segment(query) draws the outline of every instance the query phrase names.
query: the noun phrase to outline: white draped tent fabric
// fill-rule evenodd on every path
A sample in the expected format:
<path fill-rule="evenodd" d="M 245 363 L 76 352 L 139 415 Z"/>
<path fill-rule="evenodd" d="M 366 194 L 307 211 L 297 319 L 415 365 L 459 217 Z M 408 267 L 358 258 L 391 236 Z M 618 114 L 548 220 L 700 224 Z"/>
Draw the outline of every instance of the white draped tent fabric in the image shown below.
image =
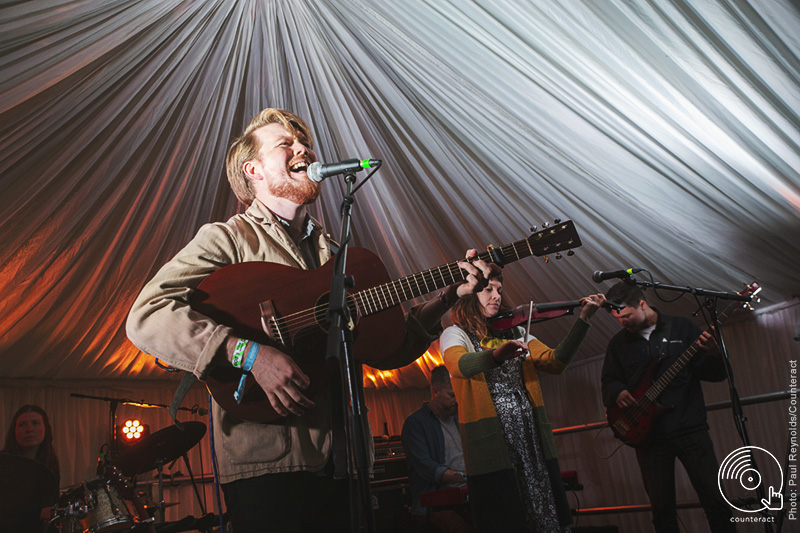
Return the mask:
<path fill-rule="evenodd" d="M 764 304 L 791 302 L 800 292 L 800 8 L 793 0 L 541 0 L 537 1 L 379 0 L 35 0 L 0 3 L 0 360 L 3 428 L 16 409 L 14 388 L 106 380 L 173 380 L 125 338 L 124 319 L 140 287 L 207 222 L 223 220 L 240 209 L 223 172 L 226 147 L 256 112 L 268 106 L 289 109 L 306 119 L 315 133 L 316 152 L 323 161 L 370 157 L 383 160 L 382 168 L 358 191 L 354 208 L 353 243 L 378 253 L 393 279 L 461 258 L 466 249 L 515 242 L 554 218 L 574 220 L 583 243 L 572 257 L 525 259 L 506 267 L 506 293 L 510 304 L 571 300 L 609 288 L 590 281 L 593 270 L 643 267 L 660 283 L 729 292 L 754 279 L 762 284 Z M 312 213 L 338 238 L 343 183 L 332 177 Z M 579 357 L 597 357 L 618 325 L 601 313 Z M 560 318 L 533 332 L 556 344 L 572 321 Z M 425 386 L 425 373 L 412 368 L 414 379 L 385 374 L 388 387 Z M 659 304 L 673 313 L 690 314 L 698 303 L 686 295 L 675 304 Z"/>
<path fill-rule="evenodd" d="M 158 377 L 163 374 L 124 338 L 124 317 L 139 287 L 205 223 L 226 218 L 238 209 L 224 177 L 224 150 L 257 110 L 269 106 L 292 109 L 311 123 L 323 161 L 369 156 L 384 160 L 382 168 L 358 194 L 353 230 L 356 244 L 378 252 L 392 276 L 403 276 L 457 259 L 467 247 L 505 244 L 527 236 L 529 227 L 555 217 L 574 220 L 584 243 L 575 256 L 561 261 L 526 260 L 509 267 L 508 294 L 512 303 L 573 299 L 599 289 L 589 281 L 593 269 L 647 267 L 659 282 L 736 291 L 742 282 L 761 281 L 766 301 L 780 302 L 797 294 L 799 179 L 798 8 L 790 2 L 322 2 L 291 1 L 185 2 L 143 1 L 61 2 L 16 2 L 0 9 L 2 137 L 0 235 L 5 253 L 0 270 L 3 378 Z M 337 236 L 342 184 L 329 180 L 316 212 Z M 604 340 L 597 336 L 590 352 L 601 352 Z"/>

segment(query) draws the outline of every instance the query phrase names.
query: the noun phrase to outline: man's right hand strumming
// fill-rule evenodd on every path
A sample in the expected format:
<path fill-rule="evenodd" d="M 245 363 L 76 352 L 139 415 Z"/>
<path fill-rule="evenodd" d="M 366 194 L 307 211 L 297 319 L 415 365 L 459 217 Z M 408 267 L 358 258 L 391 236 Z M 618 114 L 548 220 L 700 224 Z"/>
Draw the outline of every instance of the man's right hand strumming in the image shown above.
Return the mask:
<path fill-rule="evenodd" d="M 283 417 L 293 414 L 300 416 L 310 409 L 314 408 L 316 404 L 304 395 L 304 391 L 310 386 L 310 380 L 293 359 L 276 348 L 266 345 L 260 345 L 250 373 L 264 392 L 276 413 Z M 230 338 L 226 345 L 228 362 L 231 363 L 238 339 Z"/>

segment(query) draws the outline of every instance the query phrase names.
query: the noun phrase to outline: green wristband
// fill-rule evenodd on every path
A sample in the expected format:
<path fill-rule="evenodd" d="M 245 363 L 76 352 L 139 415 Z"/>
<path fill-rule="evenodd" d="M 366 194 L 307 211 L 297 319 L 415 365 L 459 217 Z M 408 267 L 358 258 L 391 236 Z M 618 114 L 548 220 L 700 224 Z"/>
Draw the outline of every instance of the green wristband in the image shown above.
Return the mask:
<path fill-rule="evenodd" d="M 243 355 L 248 342 L 246 339 L 239 338 L 237 342 L 235 348 L 232 358 L 232 365 L 236 368 L 240 368 L 242 364 Z"/>

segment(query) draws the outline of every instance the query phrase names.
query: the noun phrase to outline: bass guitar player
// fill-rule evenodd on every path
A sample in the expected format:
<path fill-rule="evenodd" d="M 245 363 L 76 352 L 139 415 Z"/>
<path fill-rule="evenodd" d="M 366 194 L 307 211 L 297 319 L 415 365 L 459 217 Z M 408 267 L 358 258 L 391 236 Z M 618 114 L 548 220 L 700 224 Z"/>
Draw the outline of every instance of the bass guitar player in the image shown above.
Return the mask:
<path fill-rule="evenodd" d="M 638 393 L 647 379 L 657 379 L 695 342 L 701 350 L 669 383 L 658 399 L 664 409 L 655 417 L 646 421 L 650 425 L 646 438 L 636 445 L 636 455 L 645 488 L 651 502 L 654 526 L 657 532 L 679 532 L 676 508 L 675 462 L 678 458 L 684 466 L 713 532 L 735 531 L 730 507 L 723 498 L 717 486 L 718 463 L 709 433 L 701 381 L 719 382 L 725 379 L 724 363 L 715 340 L 709 332 L 704 332 L 692 321 L 682 317 L 668 316 L 649 306 L 640 287 L 622 281 L 615 284 L 606 294 L 607 300 L 626 306 L 622 309 L 610 311 L 624 328 L 609 341 L 601 376 L 603 401 L 610 413 L 615 409 L 630 409 L 635 407 Z"/>

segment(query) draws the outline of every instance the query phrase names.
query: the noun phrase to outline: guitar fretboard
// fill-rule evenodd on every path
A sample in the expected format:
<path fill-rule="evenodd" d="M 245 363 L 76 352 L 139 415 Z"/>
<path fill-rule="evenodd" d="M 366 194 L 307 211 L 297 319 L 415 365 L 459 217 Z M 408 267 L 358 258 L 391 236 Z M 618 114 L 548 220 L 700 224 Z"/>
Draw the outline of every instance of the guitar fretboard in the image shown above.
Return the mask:
<path fill-rule="evenodd" d="M 696 355 L 700 351 L 699 338 L 688 348 L 684 352 L 651 386 L 643 397 L 651 402 L 655 402 L 658 397 L 666 388 L 669 384 Z M 718 321 L 721 325 L 728 317 L 739 305 L 734 303 L 728 306 L 719 316 Z"/>
<path fill-rule="evenodd" d="M 403 302 L 429 293 L 466 279 L 466 273 L 458 266 L 458 262 L 451 263 L 418 273 L 381 285 L 357 292 L 352 296 L 364 316 L 368 316 L 395 306 Z M 542 255 L 578 246 L 580 242 L 569 220 L 536 233 L 525 239 L 478 254 L 477 258 L 489 263 L 494 262 L 504 265 L 532 255 Z"/>

